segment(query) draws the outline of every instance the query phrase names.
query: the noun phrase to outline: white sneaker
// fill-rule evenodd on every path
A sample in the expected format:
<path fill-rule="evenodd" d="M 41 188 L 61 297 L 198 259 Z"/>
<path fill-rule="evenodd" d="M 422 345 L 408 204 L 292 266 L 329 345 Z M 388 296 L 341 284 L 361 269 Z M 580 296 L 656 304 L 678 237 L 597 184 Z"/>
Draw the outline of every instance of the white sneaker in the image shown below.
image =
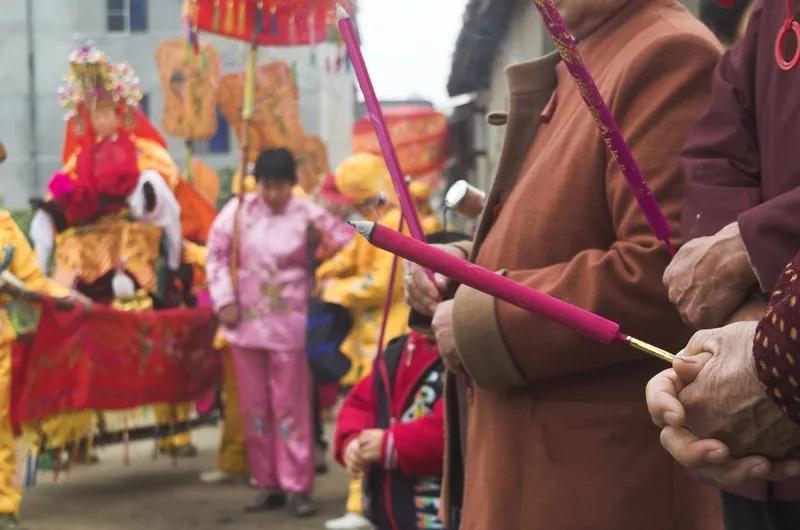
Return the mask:
<path fill-rule="evenodd" d="M 371 530 L 373 527 L 369 520 L 362 516 L 354 513 L 346 513 L 345 515 L 339 518 L 327 521 L 324 525 L 326 530 Z"/>
<path fill-rule="evenodd" d="M 221 484 L 233 482 L 237 479 L 233 474 L 217 469 L 216 469 L 200 473 L 200 478 L 201 482 L 208 484 Z"/>

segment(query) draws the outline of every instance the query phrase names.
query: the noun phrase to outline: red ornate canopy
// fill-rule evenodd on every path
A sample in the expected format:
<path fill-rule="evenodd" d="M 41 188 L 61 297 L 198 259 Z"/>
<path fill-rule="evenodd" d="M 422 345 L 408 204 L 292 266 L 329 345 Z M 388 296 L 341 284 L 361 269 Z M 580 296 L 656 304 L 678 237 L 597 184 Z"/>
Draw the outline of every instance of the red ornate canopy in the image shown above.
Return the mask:
<path fill-rule="evenodd" d="M 283 46 L 316 44 L 328 40 L 330 36 L 336 36 L 335 29 L 337 3 L 350 10 L 352 6 L 352 0 L 187 0 L 187 13 L 195 30 L 201 32 L 208 32 L 240 40 L 251 41 L 256 29 L 260 29 L 257 43 L 260 45 Z"/>

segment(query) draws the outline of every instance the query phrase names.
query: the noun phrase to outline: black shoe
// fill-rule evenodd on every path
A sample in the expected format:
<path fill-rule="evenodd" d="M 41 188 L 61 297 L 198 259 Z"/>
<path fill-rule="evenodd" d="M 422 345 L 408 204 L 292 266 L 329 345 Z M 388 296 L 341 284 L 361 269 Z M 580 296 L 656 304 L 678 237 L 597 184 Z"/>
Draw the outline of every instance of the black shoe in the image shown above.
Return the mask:
<path fill-rule="evenodd" d="M 304 493 L 299 494 L 294 494 L 292 502 L 294 515 L 299 518 L 306 518 L 315 515 L 317 511 L 316 507 L 308 494 Z"/>
<path fill-rule="evenodd" d="M 273 510 L 286 506 L 287 498 L 285 493 L 265 490 L 259 490 L 255 498 L 243 507 L 246 513 L 250 513 Z"/>

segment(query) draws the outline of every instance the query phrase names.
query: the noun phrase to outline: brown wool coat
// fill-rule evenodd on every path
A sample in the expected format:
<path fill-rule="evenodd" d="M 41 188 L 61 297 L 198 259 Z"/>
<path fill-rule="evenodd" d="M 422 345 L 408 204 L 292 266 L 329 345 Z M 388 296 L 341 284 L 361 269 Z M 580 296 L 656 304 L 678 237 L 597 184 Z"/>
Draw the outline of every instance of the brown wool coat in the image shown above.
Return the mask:
<path fill-rule="evenodd" d="M 604 346 L 462 285 L 455 296 L 454 329 L 459 352 L 474 384 L 467 392 L 466 476 L 462 530 L 717 530 L 721 526 L 716 492 L 693 481 L 659 446 L 658 431 L 651 423 L 643 400 L 646 381 L 665 366 L 623 346 Z M 494 184 L 471 253 L 474 261 L 493 270 L 506 270 L 509 277 L 622 323 L 625 332 L 677 351 L 691 335 L 667 300 L 661 279 L 669 257 L 650 232 L 617 166 L 610 157 L 564 66 L 550 56 L 508 68 L 509 108 L 506 141 Z M 678 233 L 684 180 L 678 165 L 685 137 L 707 98 L 711 74 L 721 49 L 711 34 L 675 0 L 633 0 L 581 41 L 581 50 L 668 219 Z M 457 420 L 450 387 L 449 473 L 458 471 L 459 435 L 451 428 Z M 459 490 L 452 474 L 448 476 L 451 491 Z"/>

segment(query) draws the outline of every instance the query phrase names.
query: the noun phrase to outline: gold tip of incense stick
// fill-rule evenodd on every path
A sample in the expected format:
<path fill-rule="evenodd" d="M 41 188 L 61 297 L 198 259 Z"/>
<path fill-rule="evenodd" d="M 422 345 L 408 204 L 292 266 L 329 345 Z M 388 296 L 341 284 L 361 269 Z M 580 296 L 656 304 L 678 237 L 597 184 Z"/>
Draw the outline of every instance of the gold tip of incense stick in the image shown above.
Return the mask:
<path fill-rule="evenodd" d="M 654 357 L 669 363 L 671 364 L 674 360 L 676 356 L 675 355 L 655 346 L 630 336 L 626 336 L 626 341 L 631 346 Z"/>
<path fill-rule="evenodd" d="M 350 16 L 346 9 L 342 6 L 342 4 L 337 3 L 336 11 L 337 19 L 338 20 L 340 20 L 350 18 Z"/>

